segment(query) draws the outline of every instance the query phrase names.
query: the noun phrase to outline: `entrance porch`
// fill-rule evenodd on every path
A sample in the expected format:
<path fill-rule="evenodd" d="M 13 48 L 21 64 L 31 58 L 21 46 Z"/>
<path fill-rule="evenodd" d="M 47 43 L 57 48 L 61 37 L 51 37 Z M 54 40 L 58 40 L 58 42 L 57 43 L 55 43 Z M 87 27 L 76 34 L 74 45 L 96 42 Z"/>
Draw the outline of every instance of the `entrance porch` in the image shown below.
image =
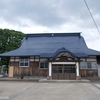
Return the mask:
<path fill-rule="evenodd" d="M 79 80 L 80 79 L 79 70 L 79 62 L 49 62 L 49 68 L 48 66 L 49 74 L 49 80 L 53 80 L 51 79 L 56 80 L 54 79 L 61 80 L 76 80 L 74 79 Z"/>

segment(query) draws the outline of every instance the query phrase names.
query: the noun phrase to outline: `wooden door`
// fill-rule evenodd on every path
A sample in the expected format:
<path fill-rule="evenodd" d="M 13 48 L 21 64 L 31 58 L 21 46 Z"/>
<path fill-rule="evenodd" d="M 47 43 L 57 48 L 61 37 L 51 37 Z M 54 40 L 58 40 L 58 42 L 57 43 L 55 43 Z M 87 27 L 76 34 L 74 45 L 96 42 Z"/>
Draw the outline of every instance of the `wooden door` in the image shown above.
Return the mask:
<path fill-rule="evenodd" d="M 15 67 L 11 66 L 9 68 L 9 77 L 13 77 L 13 72 L 14 68 Z"/>

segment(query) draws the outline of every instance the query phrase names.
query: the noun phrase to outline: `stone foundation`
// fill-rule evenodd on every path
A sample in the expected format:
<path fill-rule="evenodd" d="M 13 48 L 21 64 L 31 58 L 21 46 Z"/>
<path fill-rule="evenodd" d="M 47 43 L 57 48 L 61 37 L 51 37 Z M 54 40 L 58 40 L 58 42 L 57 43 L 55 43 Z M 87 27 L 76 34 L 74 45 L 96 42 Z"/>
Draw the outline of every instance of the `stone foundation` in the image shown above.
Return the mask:
<path fill-rule="evenodd" d="M 80 80 L 81 79 L 80 76 L 76 76 L 76 80 Z"/>
<path fill-rule="evenodd" d="M 47 79 L 52 80 L 52 76 L 48 76 L 50 77 Z"/>

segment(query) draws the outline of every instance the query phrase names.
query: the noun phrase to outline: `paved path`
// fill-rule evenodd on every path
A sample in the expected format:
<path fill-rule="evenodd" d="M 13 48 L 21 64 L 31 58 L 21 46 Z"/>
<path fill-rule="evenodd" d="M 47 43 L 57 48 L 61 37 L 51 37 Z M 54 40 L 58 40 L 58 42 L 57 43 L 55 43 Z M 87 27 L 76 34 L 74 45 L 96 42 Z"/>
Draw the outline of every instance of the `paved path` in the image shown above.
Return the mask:
<path fill-rule="evenodd" d="M 26 82 L 10 82 L 12 81 L 6 82 L 2 82 L 1 80 L 0 85 L 0 98 L 2 98 L 6 96 L 6 99 L 13 100 L 100 100 L 100 89 L 96 87 L 97 83 L 96 84 L 88 83 L 42 83 Z M 5 99 L 1 99 L 1 100 L 5 100 Z M 99 82 L 98 85 L 100 86 Z"/>

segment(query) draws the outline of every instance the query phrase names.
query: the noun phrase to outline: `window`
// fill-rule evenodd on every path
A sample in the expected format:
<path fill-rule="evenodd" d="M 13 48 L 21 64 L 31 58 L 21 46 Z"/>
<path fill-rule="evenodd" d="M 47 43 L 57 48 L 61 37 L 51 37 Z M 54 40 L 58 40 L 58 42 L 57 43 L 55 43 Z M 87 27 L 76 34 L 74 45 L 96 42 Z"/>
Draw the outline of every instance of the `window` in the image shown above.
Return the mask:
<path fill-rule="evenodd" d="M 19 62 L 20 66 L 21 67 L 29 67 L 29 59 L 27 58 L 20 58 L 20 64 Z"/>
<path fill-rule="evenodd" d="M 48 63 L 46 62 L 40 62 L 40 69 L 47 69 L 48 67 Z"/>
<path fill-rule="evenodd" d="M 92 62 L 92 67 L 93 69 L 97 69 L 98 67 L 98 66 L 97 62 Z"/>
<path fill-rule="evenodd" d="M 87 68 L 92 69 L 97 69 L 98 67 L 96 62 L 87 62 Z"/>
<path fill-rule="evenodd" d="M 83 69 L 97 69 L 98 67 L 97 62 L 80 62 L 80 68 Z"/>
<path fill-rule="evenodd" d="M 82 69 L 86 69 L 86 62 L 80 62 L 80 68 Z"/>
<path fill-rule="evenodd" d="M 91 69 L 92 67 L 91 62 L 87 62 L 87 68 Z"/>

